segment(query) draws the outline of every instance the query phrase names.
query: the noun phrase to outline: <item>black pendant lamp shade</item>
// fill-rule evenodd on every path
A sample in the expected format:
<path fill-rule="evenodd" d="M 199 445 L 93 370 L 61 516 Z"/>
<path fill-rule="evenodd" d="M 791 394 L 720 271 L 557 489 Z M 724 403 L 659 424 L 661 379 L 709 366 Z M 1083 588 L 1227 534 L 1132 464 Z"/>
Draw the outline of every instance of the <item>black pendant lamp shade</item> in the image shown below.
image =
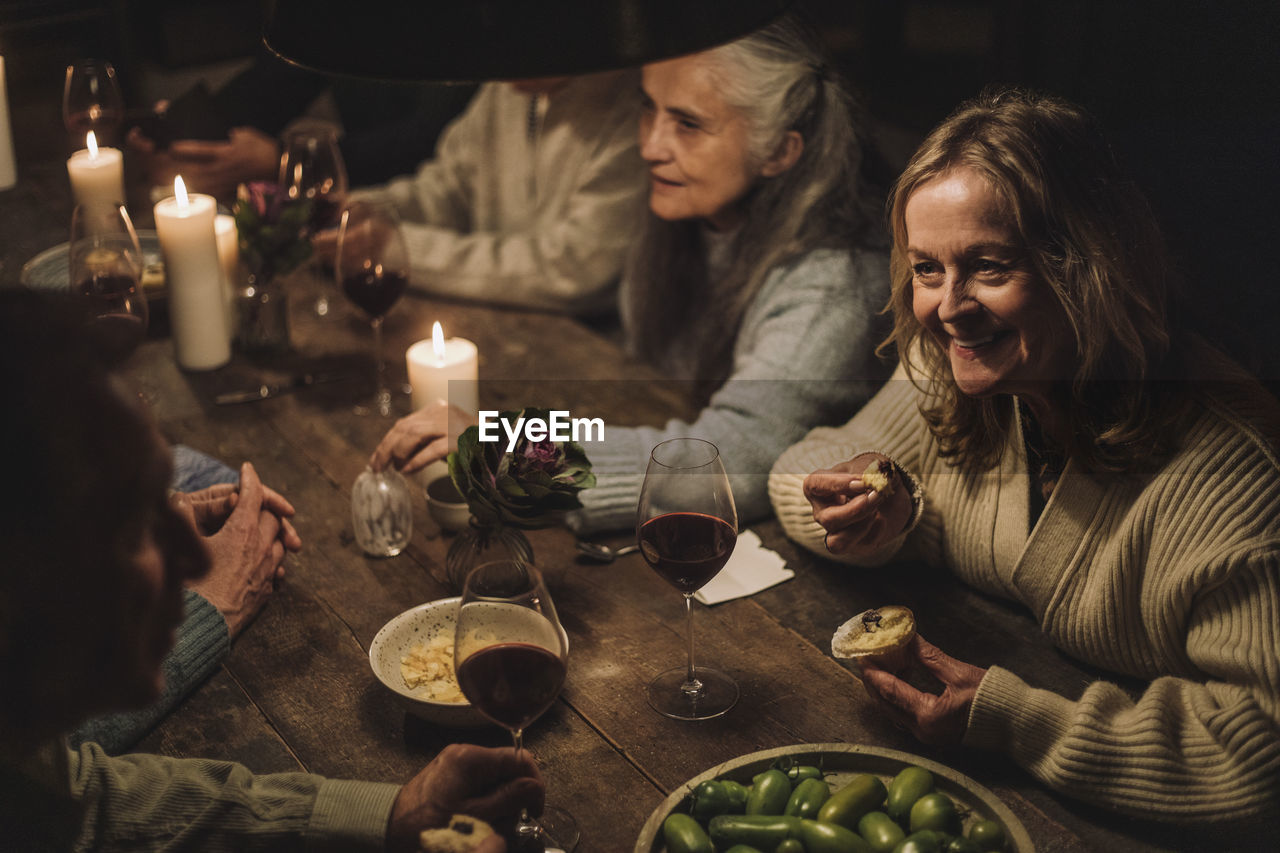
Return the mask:
<path fill-rule="evenodd" d="M 690 53 L 732 40 L 767 23 L 790 5 L 790 0 L 345 0 L 335 3 L 318 0 L 274 0 L 267 5 L 263 40 L 269 49 L 292 63 L 327 73 L 393 80 L 495 80 L 564 75 L 636 66 L 648 61 Z"/>

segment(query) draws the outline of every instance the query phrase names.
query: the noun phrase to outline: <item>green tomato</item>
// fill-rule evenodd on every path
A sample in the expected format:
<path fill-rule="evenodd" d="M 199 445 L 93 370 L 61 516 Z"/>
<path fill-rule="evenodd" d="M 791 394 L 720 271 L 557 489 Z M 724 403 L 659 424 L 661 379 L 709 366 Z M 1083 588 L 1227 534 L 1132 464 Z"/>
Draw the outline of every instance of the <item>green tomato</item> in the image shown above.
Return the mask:
<path fill-rule="evenodd" d="M 737 844 L 747 845 L 760 850 L 773 850 L 785 840 L 799 836 L 799 819 L 780 815 L 719 815 L 710 820 L 707 830 L 716 849 L 727 848 Z"/>
<path fill-rule="evenodd" d="M 908 819 L 910 808 L 919 798 L 933 791 L 935 782 L 932 774 L 923 768 L 912 765 L 901 770 L 889 784 L 885 812 L 894 820 L 904 824 Z"/>
<path fill-rule="evenodd" d="M 929 831 L 910 834 L 895 847 L 892 853 L 941 853 L 941 847 L 937 833 Z"/>
<path fill-rule="evenodd" d="M 868 844 L 853 831 L 840 825 L 815 820 L 799 820 L 799 835 L 807 853 L 874 853 Z"/>
<path fill-rule="evenodd" d="M 804 845 L 799 839 L 787 839 L 779 844 L 773 853 L 807 853 Z"/>
<path fill-rule="evenodd" d="M 960 826 L 959 816 L 952 801 L 946 795 L 936 792 L 924 795 L 912 805 L 909 815 L 909 829 L 913 833 L 923 830 L 931 830 L 951 834 L 958 834 Z"/>
<path fill-rule="evenodd" d="M 951 839 L 943 848 L 943 853 L 984 853 L 983 849 L 975 842 L 967 838 L 958 836 Z"/>
<path fill-rule="evenodd" d="M 662 828 L 664 839 L 668 853 L 714 853 L 715 849 L 708 834 L 692 816 L 682 813 L 673 813 L 664 820 Z"/>
<path fill-rule="evenodd" d="M 757 848 L 742 844 L 736 844 L 724 852 L 726 853 L 762 853 Z"/>
<path fill-rule="evenodd" d="M 979 820 L 972 825 L 968 831 L 967 838 L 984 850 L 995 851 L 1004 850 L 1007 842 L 1005 829 L 999 822 L 992 820 Z"/>
<path fill-rule="evenodd" d="M 819 811 L 817 820 L 833 823 L 854 830 L 859 819 L 868 812 L 878 810 L 884 802 L 886 795 L 886 788 L 880 779 L 870 774 L 859 774 L 831 795 Z"/>
<path fill-rule="evenodd" d="M 745 814 L 750 815 L 779 815 L 783 814 L 791 794 L 791 782 L 783 771 L 776 769 L 769 769 L 753 777 L 753 785 L 746 801 Z"/>
<path fill-rule="evenodd" d="M 820 768 L 814 766 L 804 765 L 797 765 L 789 768 L 786 772 L 789 779 L 794 786 L 807 779 L 819 779 L 823 778 L 823 774 Z"/>
<path fill-rule="evenodd" d="M 746 803 L 751 789 L 735 780 L 721 780 L 729 799 L 730 807 L 726 813 L 735 814 L 745 813 Z"/>
<path fill-rule="evenodd" d="M 830 796 L 830 789 L 828 784 L 820 778 L 805 778 L 794 788 L 785 808 L 785 814 L 810 819 L 816 818 L 820 809 Z"/>
<path fill-rule="evenodd" d="M 876 853 L 889 853 L 905 838 L 906 834 L 901 827 L 890 818 L 885 812 L 874 811 L 861 816 L 857 826 L 857 831 Z"/>
<path fill-rule="evenodd" d="M 717 780 L 708 780 L 698 784 L 693 790 L 690 811 L 692 816 L 703 822 L 717 815 L 727 813 L 731 810 L 730 796 L 724 784 Z"/>

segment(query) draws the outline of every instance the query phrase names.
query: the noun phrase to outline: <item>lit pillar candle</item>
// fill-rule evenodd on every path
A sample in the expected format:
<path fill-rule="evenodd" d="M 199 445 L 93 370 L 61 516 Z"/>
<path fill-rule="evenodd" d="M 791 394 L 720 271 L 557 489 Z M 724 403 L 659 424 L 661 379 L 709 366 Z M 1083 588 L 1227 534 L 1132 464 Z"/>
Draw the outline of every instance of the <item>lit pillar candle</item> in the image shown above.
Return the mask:
<path fill-rule="evenodd" d="M 10 119 L 8 107 L 4 58 L 0 55 L 0 189 L 7 189 L 13 187 L 16 183 L 17 178 Z"/>
<path fill-rule="evenodd" d="M 474 416 L 478 413 L 478 349 L 472 341 L 461 338 L 445 339 L 440 322 L 434 322 L 432 339 L 419 341 L 410 346 L 406 354 L 407 369 L 411 390 L 412 405 L 415 410 L 441 399 Z M 457 380 L 451 389 L 450 380 Z"/>
<path fill-rule="evenodd" d="M 219 262 L 222 273 L 228 332 L 232 334 L 234 328 L 235 306 L 235 294 L 239 276 L 238 268 L 239 262 L 238 231 L 233 215 L 217 214 L 214 225 Z"/>
<path fill-rule="evenodd" d="M 98 148 L 94 131 L 89 131 L 86 137 L 86 148 L 73 153 L 66 163 L 76 203 L 86 208 L 103 208 L 125 203 L 122 153 L 119 149 L 107 147 Z"/>
<path fill-rule="evenodd" d="M 178 364 L 185 369 L 206 370 L 223 366 L 230 358 L 230 339 L 226 322 L 226 310 L 214 223 L 216 204 L 211 196 L 196 194 L 188 195 L 179 176 L 175 181 L 175 196 L 158 201 L 154 209 L 156 229 L 164 259 L 169 292 L 169 315 Z"/>

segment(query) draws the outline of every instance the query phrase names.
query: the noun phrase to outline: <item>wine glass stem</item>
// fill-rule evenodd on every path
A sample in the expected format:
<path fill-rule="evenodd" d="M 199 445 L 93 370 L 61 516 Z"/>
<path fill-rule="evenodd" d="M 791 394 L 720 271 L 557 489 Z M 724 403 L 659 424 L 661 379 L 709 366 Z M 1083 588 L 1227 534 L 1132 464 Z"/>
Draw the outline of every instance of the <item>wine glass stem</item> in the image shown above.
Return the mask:
<path fill-rule="evenodd" d="M 382 355 L 382 317 L 372 318 L 371 325 L 373 330 L 374 346 L 375 375 L 376 379 L 375 408 L 381 416 L 388 416 L 390 412 L 390 395 L 385 386 L 384 367 L 384 361 Z"/>
<path fill-rule="evenodd" d="M 693 609 L 692 605 L 693 597 L 690 593 L 684 593 L 686 616 L 688 656 L 686 681 L 681 686 L 681 691 L 692 698 L 697 696 L 701 692 L 703 685 L 696 677 L 695 670 L 695 647 L 693 623 Z"/>
<path fill-rule="evenodd" d="M 540 830 L 538 824 L 531 819 L 526 808 L 522 807 L 516 829 L 517 835 L 523 838 L 537 836 Z M 519 763 L 523 749 L 523 729 L 513 729 L 512 734 L 517 764 Z"/>

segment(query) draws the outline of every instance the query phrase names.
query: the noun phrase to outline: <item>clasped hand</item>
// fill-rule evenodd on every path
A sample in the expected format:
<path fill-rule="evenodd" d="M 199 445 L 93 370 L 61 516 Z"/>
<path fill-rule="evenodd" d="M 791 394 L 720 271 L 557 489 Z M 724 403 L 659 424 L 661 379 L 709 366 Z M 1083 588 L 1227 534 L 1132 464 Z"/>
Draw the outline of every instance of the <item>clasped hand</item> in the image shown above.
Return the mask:
<path fill-rule="evenodd" d="M 173 500 L 175 506 L 202 536 L 212 558 L 209 574 L 192 583 L 192 587 L 218 609 L 226 621 L 230 637 L 236 637 L 259 611 L 284 572 L 283 562 L 286 553 L 300 551 L 303 542 L 289 520 L 296 510 L 282 495 L 263 485 L 252 465 L 246 462 L 242 467 L 239 485 L 221 484 L 191 493 L 175 493 Z"/>

